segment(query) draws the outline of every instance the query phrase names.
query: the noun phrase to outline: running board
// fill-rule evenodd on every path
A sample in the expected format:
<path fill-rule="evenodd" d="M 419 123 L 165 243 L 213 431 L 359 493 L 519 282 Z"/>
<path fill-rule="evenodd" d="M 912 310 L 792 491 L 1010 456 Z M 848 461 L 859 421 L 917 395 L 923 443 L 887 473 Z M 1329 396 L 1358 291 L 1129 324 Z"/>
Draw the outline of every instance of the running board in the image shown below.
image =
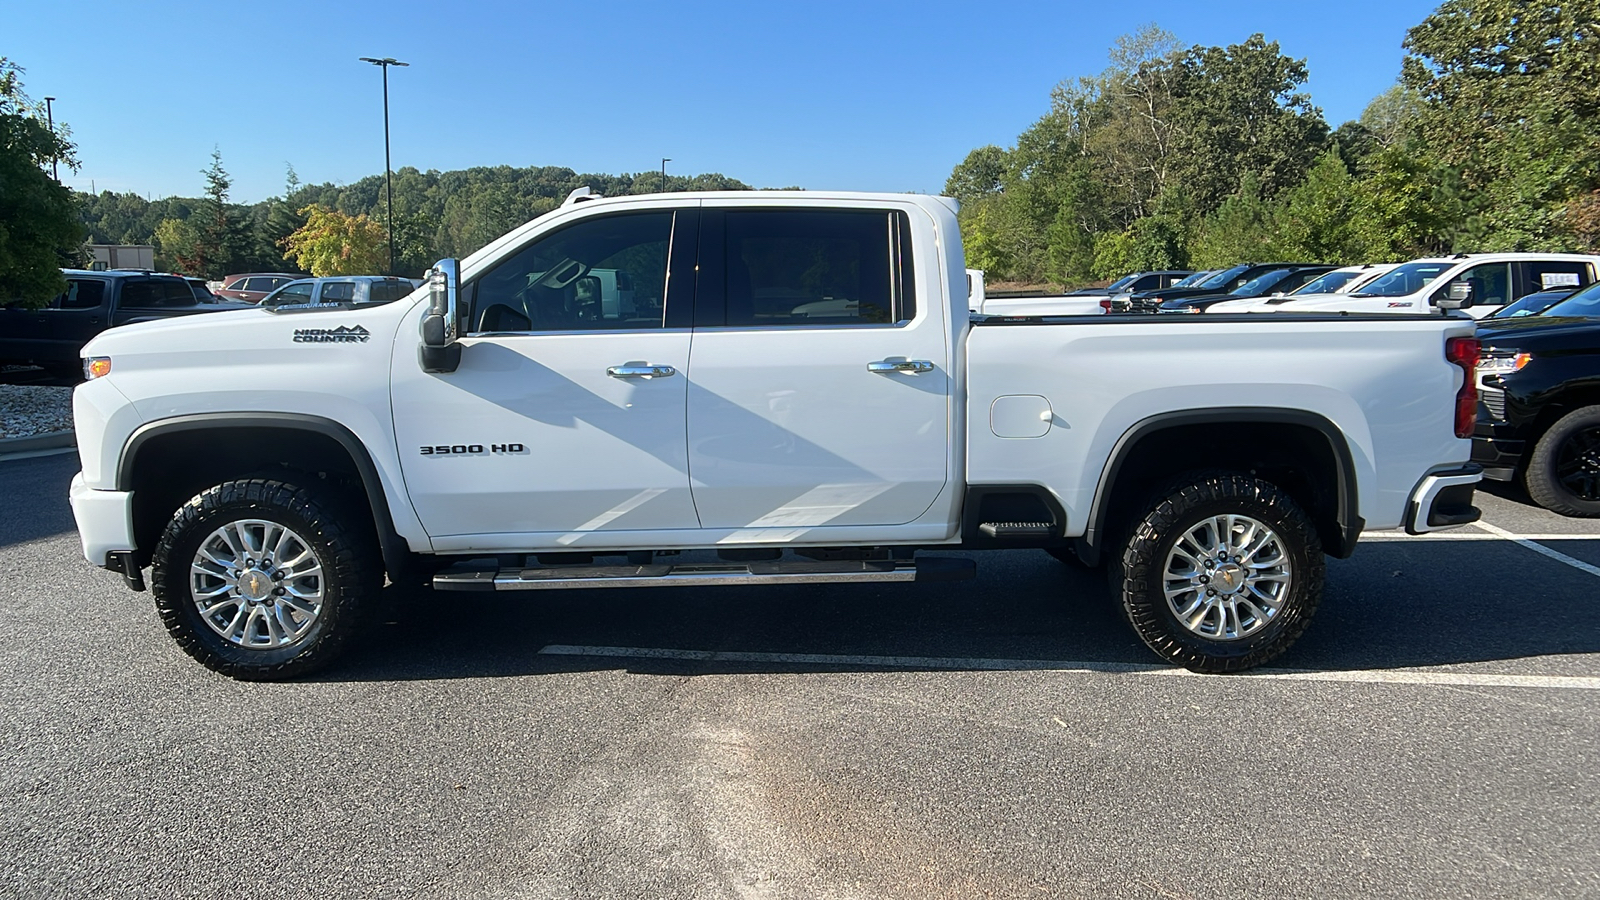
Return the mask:
<path fill-rule="evenodd" d="M 573 566 L 518 568 L 451 567 L 433 576 L 433 587 L 438 590 L 471 591 L 543 590 L 600 587 L 653 587 L 756 584 L 852 583 L 865 582 L 948 582 L 974 579 L 977 567 L 973 560 L 949 557 L 924 557 L 912 560 L 759 562 L 667 565 Z"/>

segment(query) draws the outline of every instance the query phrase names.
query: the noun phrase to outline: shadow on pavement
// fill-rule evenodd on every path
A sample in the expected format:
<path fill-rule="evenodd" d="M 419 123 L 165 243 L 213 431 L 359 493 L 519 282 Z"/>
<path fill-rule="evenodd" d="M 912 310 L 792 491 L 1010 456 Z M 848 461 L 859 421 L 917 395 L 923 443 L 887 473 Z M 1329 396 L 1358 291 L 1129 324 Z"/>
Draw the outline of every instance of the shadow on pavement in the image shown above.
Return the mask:
<path fill-rule="evenodd" d="M 493 595 L 390 589 L 366 636 L 343 662 L 318 680 L 357 681 L 464 678 L 612 670 L 675 676 L 759 672 L 882 671 L 879 665 L 541 655 L 545 645 L 640 648 L 765 654 L 1035 660 L 1046 670 L 1059 660 L 1115 667 L 1159 662 L 1139 643 L 1109 599 L 1102 574 L 1069 568 L 1034 550 L 980 554 L 980 579 L 965 584 L 557 591 Z M 1353 559 L 1330 563 L 1327 595 L 1307 634 L 1273 667 L 1322 670 L 1383 669 L 1449 665 L 1600 652 L 1600 617 L 1595 616 L 1596 583 L 1592 576 L 1505 542 L 1434 542 L 1366 544 Z"/>
<path fill-rule="evenodd" d="M 0 460 L 0 548 L 33 540 L 76 531 L 76 524 L 67 501 L 69 485 L 79 466 L 78 457 L 70 452 L 59 455 L 8 460 Z"/>

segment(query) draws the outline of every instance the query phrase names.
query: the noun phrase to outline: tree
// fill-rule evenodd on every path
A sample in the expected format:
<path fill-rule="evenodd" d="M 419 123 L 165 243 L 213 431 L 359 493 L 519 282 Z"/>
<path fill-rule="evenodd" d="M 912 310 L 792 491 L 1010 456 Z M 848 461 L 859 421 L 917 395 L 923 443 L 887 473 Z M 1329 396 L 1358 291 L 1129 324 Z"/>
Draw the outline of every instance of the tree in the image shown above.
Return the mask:
<path fill-rule="evenodd" d="M 1172 122 L 1177 135 L 1172 176 L 1184 184 L 1196 207 L 1194 212 L 1203 215 L 1218 208 L 1224 200 L 1239 191 L 1245 175 L 1253 175 L 1264 197 L 1269 199 L 1301 181 L 1327 143 L 1328 128 L 1319 109 L 1311 104 L 1309 95 L 1298 91 L 1308 78 L 1305 62 L 1284 56 L 1277 45 L 1256 33 L 1241 44 L 1224 47 L 1193 47 L 1174 63 Z"/>
<path fill-rule="evenodd" d="M 1447 0 L 1407 34 L 1401 82 L 1421 97 L 1416 150 L 1427 155 L 1431 168 L 1457 171 L 1468 196 L 1472 221 L 1460 238 L 1488 242 L 1474 249 L 1561 249 L 1575 244 L 1564 210 L 1575 198 L 1600 186 L 1600 21 L 1600 0 L 1534 4 L 1519 0 Z"/>
<path fill-rule="evenodd" d="M 954 168 L 944 187 L 944 193 L 966 204 L 981 198 L 1000 193 L 1003 189 L 1008 165 L 1006 151 L 994 145 L 989 145 L 972 150 L 963 161 Z"/>
<path fill-rule="evenodd" d="M 387 260 L 387 236 L 384 227 L 363 214 L 351 216 L 333 209 L 312 205 L 298 210 L 299 214 L 306 217 L 306 224 L 284 240 L 285 257 L 317 277 L 339 275 L 374 274 L 380 272 Z"/>
<path fill-rule="evenodd" d="M 238 211 L 231 207 L 228 201 L 231 179 L 222 167 L 220 151 L 214 148 L 211 165 L 202 171 L 207 183 L 205 194 L 197 209 L 198 222 L 192 222 L 194 237 L 190 252 L 173 257 L 180 268 L 190 274 L 215 279 L 219 279 L 230 273 L 238 271 L 248 252 L 249 236 Z"/>
<path fill-rule="evenodd" d="M 65 136 L 65 128 L 53 133 L 39 115 L 41 110 L 26 97 L 19 79 L 24 70 L 0 56 L 0 304 L 19 298 L 26 307 L 43 306 L 68 287 L 59 268 L 76 263 L 85 233 L 72 192 L 45 172 L 52 160 L 76 169 L 75 147 Z"/>

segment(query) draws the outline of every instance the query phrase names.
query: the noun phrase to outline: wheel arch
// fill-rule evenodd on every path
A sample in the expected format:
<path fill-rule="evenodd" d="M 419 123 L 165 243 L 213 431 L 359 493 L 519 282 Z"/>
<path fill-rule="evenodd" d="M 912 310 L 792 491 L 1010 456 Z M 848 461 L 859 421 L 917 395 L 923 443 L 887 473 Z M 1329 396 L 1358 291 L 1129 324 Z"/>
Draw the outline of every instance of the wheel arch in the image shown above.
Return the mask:
<path fill-rule="evenodd" d="M 1280 467 L 1289 462 L 1283 451 L 1300 448 L 1313 454 L 1308 468 L 1332 475 L 1332 487 L 1324 492 L 1317 477 L 1281 486 L 1314 517 L 1326 553 L 1337 558 L 1350 557 L 1365 523 L 1360 516 L 1357 475 L 1353 456 L 1344 433 L 1327 417 L 1307 410 L 1248 407 L 1222 407 L 1155 414 L 1132 425 L 1116 442 L 1102 470 L 1083 535 L 1076 540 L 1075 549 L 1088 565 L 1097 564 L 1103 549 L 1130 504 L 1143 499 L 1140 493 L 1160 480 L 1194 469 L 1253 465 L 1265 460 Z M 1252 438 L 1271 438 L 1270 449 L 1253 454 L 1229 447 L 1227 452 L 1210 449 L 1178 467 L 1159 469 L 1160 453 L 1182 437 L 1222 436 L 1224 429 L 1241 429 Z"/>
<path fill-rule="evenodd" d="M 148 510 L 141 516 L 139 483 L 148 473 L 154 453 L 173 450 L 178 460 L 188 461 L 203 445 L 223 436 L 234 438 L 234 446 L 219 452 L 205 447 L 205 464 L 190 470 L 188 479 L 175 479 L 170 488 L 157 494 L 156 508 L 164 504 L 158 499 L 182 494 L 179 503 L 218 480 L 247 476 L 265 465 L 277 463 L 302 472 L 318 471 L 283 459 L 284 447 L 307 451 L 309 458 L 300 461 L 327 464 L 337 473 L 352 477 L 366 502 L 390 579 L 399 580 L 411 567 L 410 547 L 396 530 L 382 479 L 367 447 L 346 425 L 324 417 L 295 413 L 206 413 L 177 416 L 147 423 L 134 431 L 123 446 L 115 475 L 115 490 L 135 493 L 134 527 L 138 543 L 138 563 L 145 564 L 156 541 L 149 539 L 153 518 Z"/>

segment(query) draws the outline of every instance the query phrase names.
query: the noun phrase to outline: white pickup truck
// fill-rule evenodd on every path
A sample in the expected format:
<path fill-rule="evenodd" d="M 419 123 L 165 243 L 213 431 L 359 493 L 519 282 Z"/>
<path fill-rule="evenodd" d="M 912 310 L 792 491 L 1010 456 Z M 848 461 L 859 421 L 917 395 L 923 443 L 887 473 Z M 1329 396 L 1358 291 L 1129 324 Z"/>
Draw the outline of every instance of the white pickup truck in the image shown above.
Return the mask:
<path fill-rule="evenodd" d="M 570 200 L 461 261 L 440 261 L 425 287 L 397 303 L 246 310 L 108 330 L 88 345 L 74 409 L 82 467 L 70 493 L 86 557 L 143 589 L 148 566 L 157 608 L 172 636 L 201 663 L 240 679 L 277 679 L 306 672 L 334 658 L 386 577 L 446 591 L 946 580 L 971 577 L 974 559 L 935 555 L 941 549 L 1038 548 L 1086 565 L 1107 564 L 1115 596 L 1139 637 L 1166 661 L 1203 671 L 1238 671 L 1276 656 L 1303 632 L 1322 595 L 1325 555 L 1348 557 L 1364 527 L 1432 530 L 1473 521 L 1474 327 L 1463 315 L 971 318 L 954 200 L 901 194 L 738 192 Z M 633 303 L 608 305 L 594 271 L 626 272 Z"/>
<path fill-rule="evenodd" d="M 1453 291 L 1467 299 L 1468 314 L 1479 319 L 1506 305 L 1535 292 L 1561 287 L 1579 288 L 1600 279 L 1600 256 L 1556 253 L 1509 252 L 1505 253 L 1466 254 L 1414 260 L 1398 266 L 1348 292 L 1317 297 L 1291 297 L 1281 303 L 1271 303 L 1253 308 L 1253 312 L 1334 313 L 1339 312 L 1432 315 Z"/>

